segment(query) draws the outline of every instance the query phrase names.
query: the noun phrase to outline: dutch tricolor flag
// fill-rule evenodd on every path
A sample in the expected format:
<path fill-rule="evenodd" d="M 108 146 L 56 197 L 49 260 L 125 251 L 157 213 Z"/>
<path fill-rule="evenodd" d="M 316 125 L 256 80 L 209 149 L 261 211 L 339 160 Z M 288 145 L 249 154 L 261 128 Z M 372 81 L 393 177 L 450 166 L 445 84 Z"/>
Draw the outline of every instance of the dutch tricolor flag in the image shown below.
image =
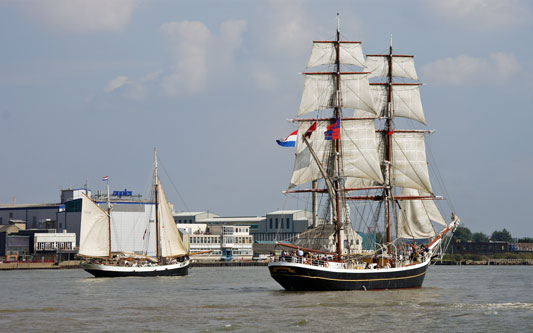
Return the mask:
<path fill-rule="evenodd" d="M 108 181 L 109 177 L 108 176 L 104 176 L 102 179 L 102 181 Z"/>
<path fill-rule="evenodd" d="M 276 141 L 280 146 L 287 147 L 294 147 L 296 143 L 298 130 L 296 130 L 284 139 L 276 140 Z"/>

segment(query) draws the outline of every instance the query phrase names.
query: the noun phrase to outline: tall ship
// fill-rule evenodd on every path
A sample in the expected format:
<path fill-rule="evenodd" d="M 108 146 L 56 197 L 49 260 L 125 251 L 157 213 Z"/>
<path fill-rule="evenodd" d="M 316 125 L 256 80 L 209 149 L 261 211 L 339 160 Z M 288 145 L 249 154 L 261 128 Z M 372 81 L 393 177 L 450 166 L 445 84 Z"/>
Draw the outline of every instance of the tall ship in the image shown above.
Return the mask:
<path fill-rule="evenodd" d="M 107 211 L 99 206 L 85 194 L 82 199 L 82 208 L 79 255 L 82 259 L 81 264 L 83 269 L 96 277 L 154 276 L 182 276 L 188 274 L 189 266 L 189 244 L 177 227 L 158 174 L 157 150 L 155 153 L 153 187 L 153 192 L 155 204 L 155 256 L 149 256 L 147 251 L 140 253 L 112 252 L 112 234 L 113 222 L 111 216 L 112 206 L 110 202 L 109 183 L 107 183 Z M 143 240 L 149 230 L 151 224 L 148 223 Z"/>
<path fill-rule="evenodd" d="M 362 42 L 341 40 L 338 23 L 335 40 L 315 41 L 307 67 L 312 69 L 304 73 L 305 82 L 297 119 L 298 129 L 279 144 L 286 146 L 296 145 L 295 163 L 289 188 L 285 193 L 293 195 L 310 195 L 312 199 L 313 213 L 319 222 L 290 242 L 276 242 L 283 249 L 280 256 L 274 256 L 268 266 L 271 276 L 284 288 L 291 291 L 324 290 L 365 290 L 411 288 L 421 287 L 432 259 L 443 255 L 453 233 L 459 224 L 459 217 L 450 209 L 451 217 L 447 222 L 440 211 L 444 198 L 433 193 L 426 153 L 426 138 L 432 131 L 425 129 L 426 123 L 421 101 L 418 77 L 414 64 L 414 56 L 393 53 L 392 40 L 387 53 L 363 56 Z M 399 125 L 404 123 L 415 128 L 402 130 Z M 362 243 L 371 244 L 371 249 L 362 249 Z"/>

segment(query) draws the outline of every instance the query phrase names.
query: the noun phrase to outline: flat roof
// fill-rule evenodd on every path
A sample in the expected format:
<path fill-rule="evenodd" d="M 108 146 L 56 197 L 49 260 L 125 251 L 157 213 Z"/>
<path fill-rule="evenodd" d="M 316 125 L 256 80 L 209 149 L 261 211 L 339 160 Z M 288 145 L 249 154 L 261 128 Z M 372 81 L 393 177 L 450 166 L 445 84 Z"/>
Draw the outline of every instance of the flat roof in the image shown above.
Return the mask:
<path fill-rule="evenodd" d="M 37 209 L 48 209 L 59 208 L 63 207 L 64 209 L 64 204 L 60 203 L 48 203 L 46 204 L 24 204 L 4 205 L 0 205 L 0 210 L 4 210 L 25 209 L 34 208 Z"/>

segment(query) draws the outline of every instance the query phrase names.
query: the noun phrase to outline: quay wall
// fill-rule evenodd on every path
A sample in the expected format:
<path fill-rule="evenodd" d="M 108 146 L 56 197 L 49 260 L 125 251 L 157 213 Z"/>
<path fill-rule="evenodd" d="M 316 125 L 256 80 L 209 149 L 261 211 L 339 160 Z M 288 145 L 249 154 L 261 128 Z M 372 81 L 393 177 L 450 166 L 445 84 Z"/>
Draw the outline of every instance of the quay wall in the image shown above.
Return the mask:
<path fill-rule="evenodd" d="M 81 268 L 79 261 L 63 261 L 58 264 L 51 262 L 16 262 L 0 263 L 0 270 L 8 270 L 41 269 L 66 269 Z M 490 259 L 488 260 L 475 261 L 471 260 L 456 261 L 450 260 L 435 260 L 433 263 L 437 265 L 518 265 L 533 265 L 533 259 Z M 268 266 L 268 260 L 262 261 L 195 261 L 191 262 L 191 267 L 243 267 L 264 266 Z"/>

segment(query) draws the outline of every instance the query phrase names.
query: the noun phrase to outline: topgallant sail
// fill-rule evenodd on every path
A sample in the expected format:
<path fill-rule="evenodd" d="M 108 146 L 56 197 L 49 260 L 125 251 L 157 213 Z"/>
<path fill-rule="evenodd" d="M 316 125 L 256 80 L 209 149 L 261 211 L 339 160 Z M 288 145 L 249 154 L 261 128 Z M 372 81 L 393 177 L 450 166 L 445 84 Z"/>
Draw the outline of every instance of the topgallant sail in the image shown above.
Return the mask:
<path fill-rule="evenodd" d="M 288 193 L 313 193 L 313 215 L 318 216 L 317 195 L 326 196 L 326 206 L 322 211 L 322 221 L 290 243 L 277 242 L 284 249 L 281 256 L 273 258 L 268 266 L 271 276 L 286 290 L 358 290 L 412 288 L 421 287 L 428 267 L 433 257 L 442 256 L 447 245 L 445 236 L 456 229 L 460 220 L 454 212 L 447 223 L 434 201 L 443 199 L 434 195 L 429 174 L 425 138 L 431 131 L 423 129 L 395 129 L 395 119 L 404 118 L 426 125 L 420 94 L 418 78 L 414 64 L 414 56 L 394 54 L 391 43 L 388 54 L 363 55 L 361 42 L 341 40 L 338 27 L 335 41 L 314 41 L 308 66 L 326 70 L 305 72 L 305 85 L 297 117 L 298 126 L 294 167 Z M 296 186 L 313 183 L 312 189 L 297 189 Z M 353 227 L 357 223 L 366 233 L 356 233 Z M 363 241 L 370 245 L 370 249 L 362 250 Z M 362 203 L 367 209 L 360 205 L 353 207 L 348 203 Z M 370 222 L 362 222 L 365 215 L 370 217 Z M 315 113 L 316 117 L 304 117 L 310 113 Z M 353 66 L 363 70 L 352 71 Z M 383 226 L 380 233 L 378 224 Z"/>

